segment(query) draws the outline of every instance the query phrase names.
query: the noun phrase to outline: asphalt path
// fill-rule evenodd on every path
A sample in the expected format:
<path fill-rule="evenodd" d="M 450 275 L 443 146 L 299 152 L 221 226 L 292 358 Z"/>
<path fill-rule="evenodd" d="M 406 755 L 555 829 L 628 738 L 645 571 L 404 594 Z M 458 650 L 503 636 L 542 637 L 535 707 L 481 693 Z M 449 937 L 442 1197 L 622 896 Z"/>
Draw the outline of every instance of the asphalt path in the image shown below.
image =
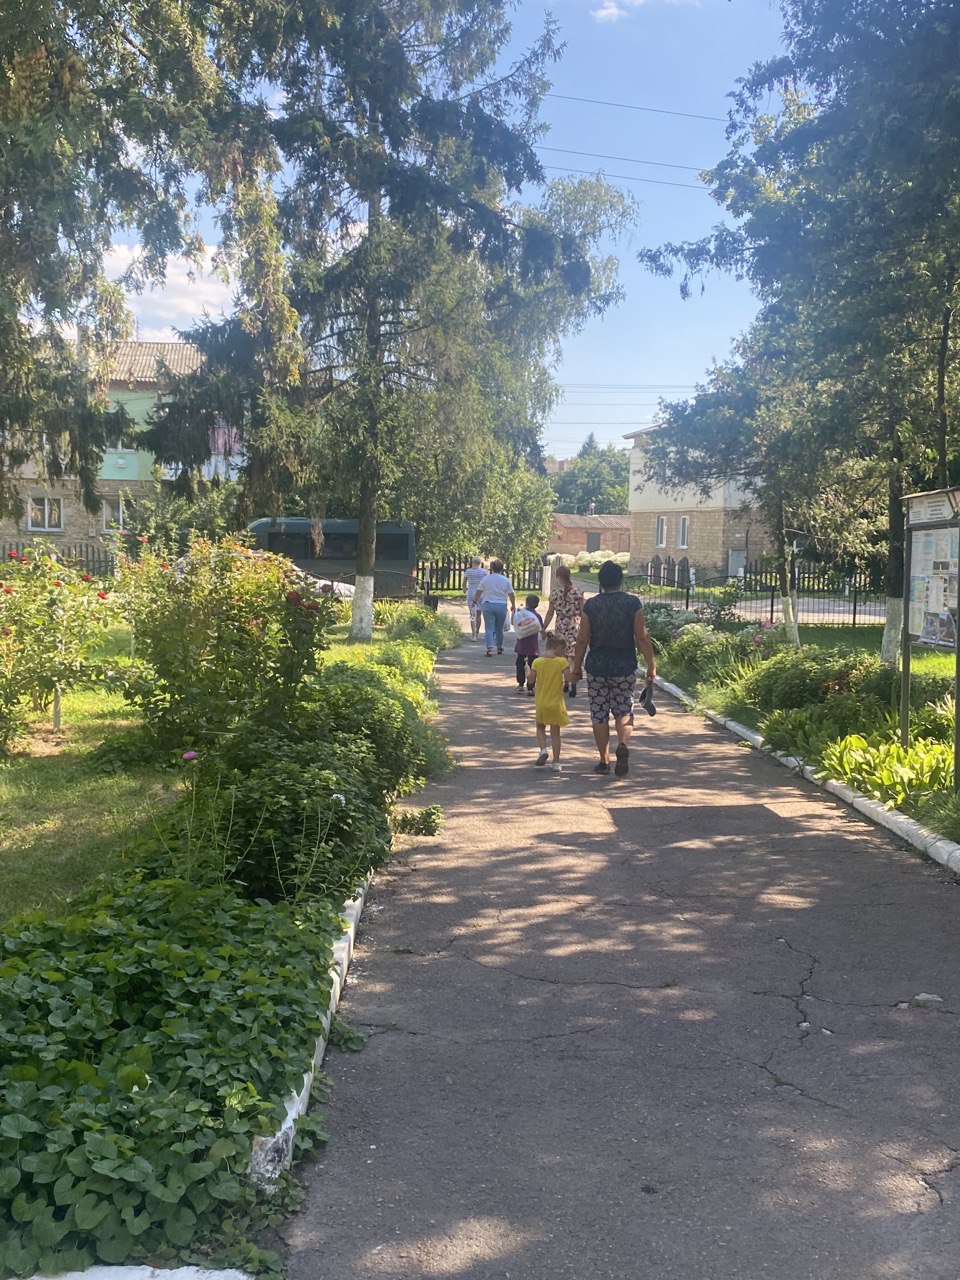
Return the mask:
<path fill-rule="evenodd" d="M 960 893 L 953 877 L 718 728 L 662 698 L 656 719 L 639 716 L 628 777 L 596 777 L 586 697 L 572 701 L 562 775 L 536 768 L 532 701 L 515 694 L 512 651 L 492 660 L 469 642 L 439 660 L 442 721 L 460 767 L 426 789 L 422 802 L 443 804 L 447 821 L 440 837 L 410 843 L 374 882 L 340 1013 L 370 1037 L 360 1054 L 329 1053 L 332 1096 L 324 1111 L 331 1144 L 309 1173 L 306 1207 L 287 1227 L 291 1280 L 452 1277 L 458 1280 L 581 1280 L 959 1280 L 960 1220 L 957 1209 L 960 1149 Z"/>

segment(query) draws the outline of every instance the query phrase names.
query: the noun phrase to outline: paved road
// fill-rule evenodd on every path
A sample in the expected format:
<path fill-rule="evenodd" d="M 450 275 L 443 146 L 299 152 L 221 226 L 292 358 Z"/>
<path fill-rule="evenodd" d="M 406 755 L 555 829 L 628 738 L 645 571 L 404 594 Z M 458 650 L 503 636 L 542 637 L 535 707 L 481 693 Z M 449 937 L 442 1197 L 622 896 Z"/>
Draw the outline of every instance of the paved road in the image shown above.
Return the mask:
<path fill-rule="evenodd" d="M 960 893 L 953 879 L 722 731 L 666 702 L 656 720 L 640 720 L 633 769 L 627 780 L 593 777 L 585 698 L 574 703 L 563 776 L 533 769 L 532 705 L 512 692 L 512 655 L 490 660 L 469 644 L 440 660 L 443 722 L 462 767 L 425 794 L 448 813 L 443 834 L 405 852 L 376 880 L 341 1012 L 371 1037 L 360 1055 L 330 1053 L 329 1151 L 310 1172 L 306 1209 L 288 1226 L 292 1280 L 442 1277 L 527 1280 L 959 1280 L 958 1171 L 949 1172 L 960 1148 Z M 924 991 L 944 997 L 935 1007 L 898 1007 Z"/>

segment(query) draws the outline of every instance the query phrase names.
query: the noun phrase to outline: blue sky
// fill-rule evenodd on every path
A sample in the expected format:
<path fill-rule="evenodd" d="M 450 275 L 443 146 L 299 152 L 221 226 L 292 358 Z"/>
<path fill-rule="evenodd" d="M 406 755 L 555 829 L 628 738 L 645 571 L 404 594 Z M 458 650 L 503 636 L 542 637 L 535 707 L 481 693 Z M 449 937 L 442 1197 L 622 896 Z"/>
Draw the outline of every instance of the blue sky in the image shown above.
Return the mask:
<path fill-rule="evenodd" d="M 702 378 L 712 361 L 726 357 L 732 340 L 749 324 L 757 305 L 746 285 L 724 278 L 712 278 L 705 294 L 681 301 L 676 281 L 656 279 L 637 265 L 636 250 L 663 242 L 699 238 L 725 215 L 704 191 L 622 181 L 640 202 L 639 223 L 618 248 L 627 300 L 566 344 L 558 377 L 565 387 L 565 401 L 554 413 L 543 438 L 546 450 L 559 456 L 573 455 L 592 426 L 598 439 L 620 443 L 622 434 L 654 413 L 658 395 L 683 396 L 663 384 L 691 384 Z M 553 72 L 554 93 L 725 118 L 730 90 L 753 63 L 780 51 L 780 11 L 768 0 L 558 0 L 552 11 L 567 49 Z M 547 98 L 542 113 L 550 128 L 545 146 L 680 165 L 711 166 L 725 153 L 724 124 Z M 697 184 L 696 172 L 542 151 L 543 164 Z M 540 26 L 544 10 L 525 0 L 514 24 L 517 42 L 529 43 Z M 613 386 L 651 386 L 653 391 L 600 389 Z"/>
<path fill-rule="evenodd" d="M 638 223 L 617 248 L 627 300 L 566 343 L 557 376 L 566 398 L 553 414 L 544 434 L 545 451 L 562 457 L 574 455 L 591 428 L 600 441 L 621 444 L 623 434 L 650 419 L 660 394 L 675 398 L 704 376 L 712 360 L 725 358 L 732 340 L 748 325 L 757 307 L 745 284 L 715 277 L 704 295 L 682 302 L 676 281 L 656 279 L 638 266 L 635 255 L 640 248 L 703 236 L 724 214 L 703 190 L 641 182 L 621 182 L 640 201 Z M 780 48 L 780 13 L 773 0 L 556 0 L 551 11 L 566 47 L 562 60 L 551 69 L 554 94 L 725 118 L 735 81 L 756 61 L 773 55 Z M 549 179 L 566 170 L 602 171 L 698 186 L 696 168 L 712 166 L 725 152 L 723 122 L 657 114 L 548 97 L 541 116 L 550 128 L 543 146 L 561 150 L 540 152 Z M 141 339 L 171 339 L 207 311 L 215 315 L 230 303 L 228 287 L 176 260 L 169 266 L 167 287 L 131 299 Z M 540 33 L 546 10 L 540 3 L 523 0 L 514 16 L 514 47 L 526 48 Z M 692 170 L 628 163 L 629 159 L 696 167 Z M 116 246 L 117 269 L 128 263 L 130 248 Z M 607 161 L 568 152 L 587 152 L 625 158 Z"/>

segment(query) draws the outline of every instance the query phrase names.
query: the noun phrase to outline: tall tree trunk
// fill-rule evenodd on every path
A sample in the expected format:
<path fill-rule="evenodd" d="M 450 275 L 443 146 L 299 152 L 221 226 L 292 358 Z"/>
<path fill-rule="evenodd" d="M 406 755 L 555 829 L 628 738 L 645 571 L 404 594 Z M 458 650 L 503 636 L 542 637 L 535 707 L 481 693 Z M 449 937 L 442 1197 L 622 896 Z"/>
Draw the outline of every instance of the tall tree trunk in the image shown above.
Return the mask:
<path fill-rule="evenodd" d="M 382 223 L 382 201 L 379 191 L 372 194 L 368 201 L 368 237 L 369 255 L 364 342 L 366 397 L 366 438 L 362 452 L 362 472 L 359 478 L 359 491 L 357 567 L 350 633 L 355 640 L 366 641 L 372 640 L 377 527 L 380 483 L 378 445 L 380 408 L 382 401 L 381 369 L 383 358 L 382 303 L 378 284 Z"/>
<path fill-rule="evenodd" d="M 903 470 L 902 444 L 899 435 L 895 435 L 888 486 L 888 535 L 889 551 L 884 575 L 885 617 L 881 648 L 881 662 L 893 665 L 899 664 L 901 635 L 903 623 L 904 549 Z"/>
<path fill-rule="evenodd" d="M 351 616 L 351 637 L 366 642 L 372 638 L 373 623 L 374 573 L 376 553 L 376 537 L 379 501 L 379 478 L 372 463 L 368 463 L 360 479 L 358 520 L 359 522 L 356 583 Z"/>
<path fill-rule="evenodd" d="M 947 452 L 948 428 L 948 415 L 946 393 L 946 374 L 949 355 L 953 307 L 953 294 L 956 282 L 956 271 L 952 264 L 948 268 L 946 299 L 941 318 L 940 337 L 937 354 L 936 429 L 936 452 L 937 456 L 936 481 L 940 488 L 947 488 L 949 484 Z"/>
<path fill-rule="evenodd" d="M 784 509 L 782 499 L 778 499 L 775 523 L 775 542 L 776 570 L 785 630 L 788 639 L 797 649 L 801 648 L 799 635 L 796 602 L 796 597 L 791 580 L 790 563 L 792 548 L 786 537 Z"/>

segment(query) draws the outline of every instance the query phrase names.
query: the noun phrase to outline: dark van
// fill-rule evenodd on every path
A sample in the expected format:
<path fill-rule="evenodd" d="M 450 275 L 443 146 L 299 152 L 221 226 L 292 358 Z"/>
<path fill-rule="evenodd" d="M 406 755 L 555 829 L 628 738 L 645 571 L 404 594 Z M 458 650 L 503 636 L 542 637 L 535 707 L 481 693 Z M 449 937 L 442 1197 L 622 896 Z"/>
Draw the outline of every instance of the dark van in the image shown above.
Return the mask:
<path fill-rule="evenodd" d="M 304 517 L 279 517 L 274 521 L 268 518 L 259 519 L 247 526 L 259 549 L 286 556 L 305 572 L 317 578 L 353 585 L 355 581 L 359 526 L 356 519 L 322 519 L 322 547 L 318 556 L 314 540 L 313 521 Z M 378 523 L 375 569 L 375 594 L 378 598 L 414 596 L 418 592 L 415 530 L 410 522 L 383 521 Z"/>

